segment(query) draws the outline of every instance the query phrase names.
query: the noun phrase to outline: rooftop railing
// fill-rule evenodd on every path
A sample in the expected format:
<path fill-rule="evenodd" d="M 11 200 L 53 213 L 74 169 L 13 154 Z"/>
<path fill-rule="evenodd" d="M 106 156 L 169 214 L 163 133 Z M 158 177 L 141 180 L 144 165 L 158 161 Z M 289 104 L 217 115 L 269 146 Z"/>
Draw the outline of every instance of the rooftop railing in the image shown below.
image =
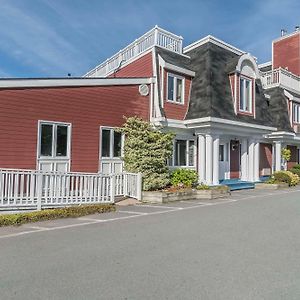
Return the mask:
<path fill-rule="evenodd" d="M 300 92 L 300 77 L 295 75 L 287 70 L 282 68 L 278 68 L 267 72 L 262 72 L 261 74 L 261 78 L 263 87 L 267 89 L 270 88 L 278 86 L 282 86 Z"/>
<path fill-rule="evenodd" d="M 104 77 L 112 73 L 119 68 L 122 64 L 127 63 L 135 58 L 144 52 L 155 46 L 158 46 L 172 51 L 177 53 L 182 54 L 182 42 L 183 38 L 180 36 L 178 36 L 156 26 L 152 29 L 113 56 L 102 63 L 84 75 L 84 77 Z"/>

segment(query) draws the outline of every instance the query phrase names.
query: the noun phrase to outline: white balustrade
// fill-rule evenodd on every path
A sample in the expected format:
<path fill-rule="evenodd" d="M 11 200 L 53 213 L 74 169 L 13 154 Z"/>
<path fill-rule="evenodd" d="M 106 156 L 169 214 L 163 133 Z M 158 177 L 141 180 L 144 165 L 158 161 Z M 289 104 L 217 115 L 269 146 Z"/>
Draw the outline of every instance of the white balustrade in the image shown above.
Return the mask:
<path fill-rule="evenodd" d="M 129 45 L 110 58 L 105 61 L 84 75 L 84 77 L 105 77 L 118 68 L 123 64 L 129 62 L 137 56 L 155 46 L 158 46 L 172 51 L 181 54 L 182 52 L 182 37 L 173 34 L 156 26 L 156 27 L 152 29 Z"/>
<path fill-rule="evenodd" d="M 300 77 L 295 75 L 292 73 L 282 68 L 278 68 L 271 71 L 266 72 L 262 72 L 261 75 L 262 84 L 265 89 L 270 88 L 281 85 L 284 87 L 292 89 L 300 92 Z"/>
<path fill-rule="evenodd" d="M 141 191 L 141 174 L 128 173 L 110 174 L 88 173 L 81 173 L 71 172 L 67 173 L 51 172 L 45 172 L 33 170 L 0 169 L 0 210 L 16 208 L 24 208 L 39 209 L 49 207 L 55 207 L 82 204 L 109 203 L 113 203 L 116 196 L 127 196 L 140 199 Z"/>

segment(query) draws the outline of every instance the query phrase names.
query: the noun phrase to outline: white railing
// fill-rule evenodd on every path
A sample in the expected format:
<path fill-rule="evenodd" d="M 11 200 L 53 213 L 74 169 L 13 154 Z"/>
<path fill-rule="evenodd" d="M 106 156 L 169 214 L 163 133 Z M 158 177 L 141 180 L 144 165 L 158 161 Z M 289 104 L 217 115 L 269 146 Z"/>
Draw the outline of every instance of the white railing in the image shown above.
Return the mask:
<path fill-rule="evenodd" d="M 264 88 L 270 88 L 281 85 L 284 87 L 292 89 L 298 91 L 300 91 L 300 77 L 295 75 L 292 73 L 282 68 L 278 68 L 271 71 L 266 72 L 262 72 L 261 75 L 262 84 Z"/>
<path fill-rule="evenodd" d="M 158 46 L 172 51 L 177 53 L 182 54 L 182 42 L 183 38 L 160 28 L 156 26 L 145 34 L 123 49 L 116 54 L 99 65 L 83 76 L 86 77 L 104 77 L 108 75 L 121 66 L 121 64 L 127 63 L 142 53 L 155 46 Z"/>
<path fill-rule="evenodd" d="M 0 210 L 6 209 L 23 208 L 40 209 L 48 207 L 56 207 L 80 204 L 114 203 L 116 196 L 127 196 L 141 200 L 141 174 L 126 173 L 114 174 L 84 173 L 71 173 L 45 172 L 33 170 L 0 169 Z"/>

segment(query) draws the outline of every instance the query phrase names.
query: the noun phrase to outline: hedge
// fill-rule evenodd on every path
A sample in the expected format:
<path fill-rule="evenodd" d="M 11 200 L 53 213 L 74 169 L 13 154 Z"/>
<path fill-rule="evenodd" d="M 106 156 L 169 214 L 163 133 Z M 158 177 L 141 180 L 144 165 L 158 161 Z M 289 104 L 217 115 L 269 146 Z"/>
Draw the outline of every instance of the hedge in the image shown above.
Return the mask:
<path fill-rule="evenodd" d="M 75 218 L 91 214 L 101 213 L 114 211 L 116 210 L 115 205 L 111 204 L 95 204 L 93 205 L 84 205 L 68 207 L 64 208 L 48 209 L 40 211 L 28 212 L 24 213 L 8 214 L 0 215 L 0 227 L 5 226 L 17 226 L 26 223 L 31 223 L 41 221 L 51 220 L 65 218 Z"/>

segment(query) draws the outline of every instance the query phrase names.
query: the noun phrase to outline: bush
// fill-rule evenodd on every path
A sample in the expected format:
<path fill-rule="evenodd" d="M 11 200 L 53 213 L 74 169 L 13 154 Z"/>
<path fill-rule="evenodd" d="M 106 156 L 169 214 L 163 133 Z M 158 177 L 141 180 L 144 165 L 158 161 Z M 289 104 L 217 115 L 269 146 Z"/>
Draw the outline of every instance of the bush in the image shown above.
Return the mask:
<path fill-rule="evenodd" d="M 289 171 L 277 171 L 279 172 L 275 172 L 269 182 L 270 183 L 273 179 L 273 183 L 281 182 L 286 183 L 288 183 L 289 186 L 294 186 L 298 184 L 300 180 L 300 179 L 298 175 L 293 173 Z"/>
<path fill-rule="evenodd" d="M 293 174 L 297 174 L 300 178 L 300 168 L 296 168 L 294 167 L 288 171 L 292 172 Z"/>
<path fill-rule="evenodd" d="M 296 169 L 300 170 L 300 164 L 295 164 L 297 165 L 293 166 L 293 169 Z"/>
<path fill-rule="evenodd" d="M 173 150 L 173 141 L 174 135 L 171 133 L 162 133 L 159 129 L 155 128 L 148 122 L 136 117 L 126 118 L 126 121 L 122 128 L 118 131 L 125 134 L 124 159 L 125 170 L 129 172 L 139 173 L 139 172 L 143 174 L 143 190 L 149 191 L 152 190 L 156 190 L 164 188 L 170 184 L 170 176 L 168 167 L 166 163 L 167 159 L 171 157 Z"/>
<path fill-rule="evenodd" d="M 184 169 L 180 168 L 182 169 L 177 169 L 171 173 L 171 183 L 173 186 L 177 186 L 182 185 L 186 187 L 190 187 L 196 184 L 198 179 L 198 177 L 196 171 L 187 169 Z"/>
<path fill-rule="evenodd" d="M 196 186 L 197 191 L 198 190 L 207 190 L 211 189 L 211 187 L 205 184 L 202 183 Z"/>
<path fill-rule="evenodd" d="M 96 204 L 92 205 L 85 205 L 69 207 L 64 208 L 50 209 L 25 213 L 18 213 L 14 214 L 0 215 L 0 227 L 5 226 L 20 225 L 26 223 L 30 223 L 34 222 L 50 220 L 64 218 L 75 218 L 83 216 L 90 214 L 101 213 L 115 211 L 115 205 L 111 204 Z"/>

